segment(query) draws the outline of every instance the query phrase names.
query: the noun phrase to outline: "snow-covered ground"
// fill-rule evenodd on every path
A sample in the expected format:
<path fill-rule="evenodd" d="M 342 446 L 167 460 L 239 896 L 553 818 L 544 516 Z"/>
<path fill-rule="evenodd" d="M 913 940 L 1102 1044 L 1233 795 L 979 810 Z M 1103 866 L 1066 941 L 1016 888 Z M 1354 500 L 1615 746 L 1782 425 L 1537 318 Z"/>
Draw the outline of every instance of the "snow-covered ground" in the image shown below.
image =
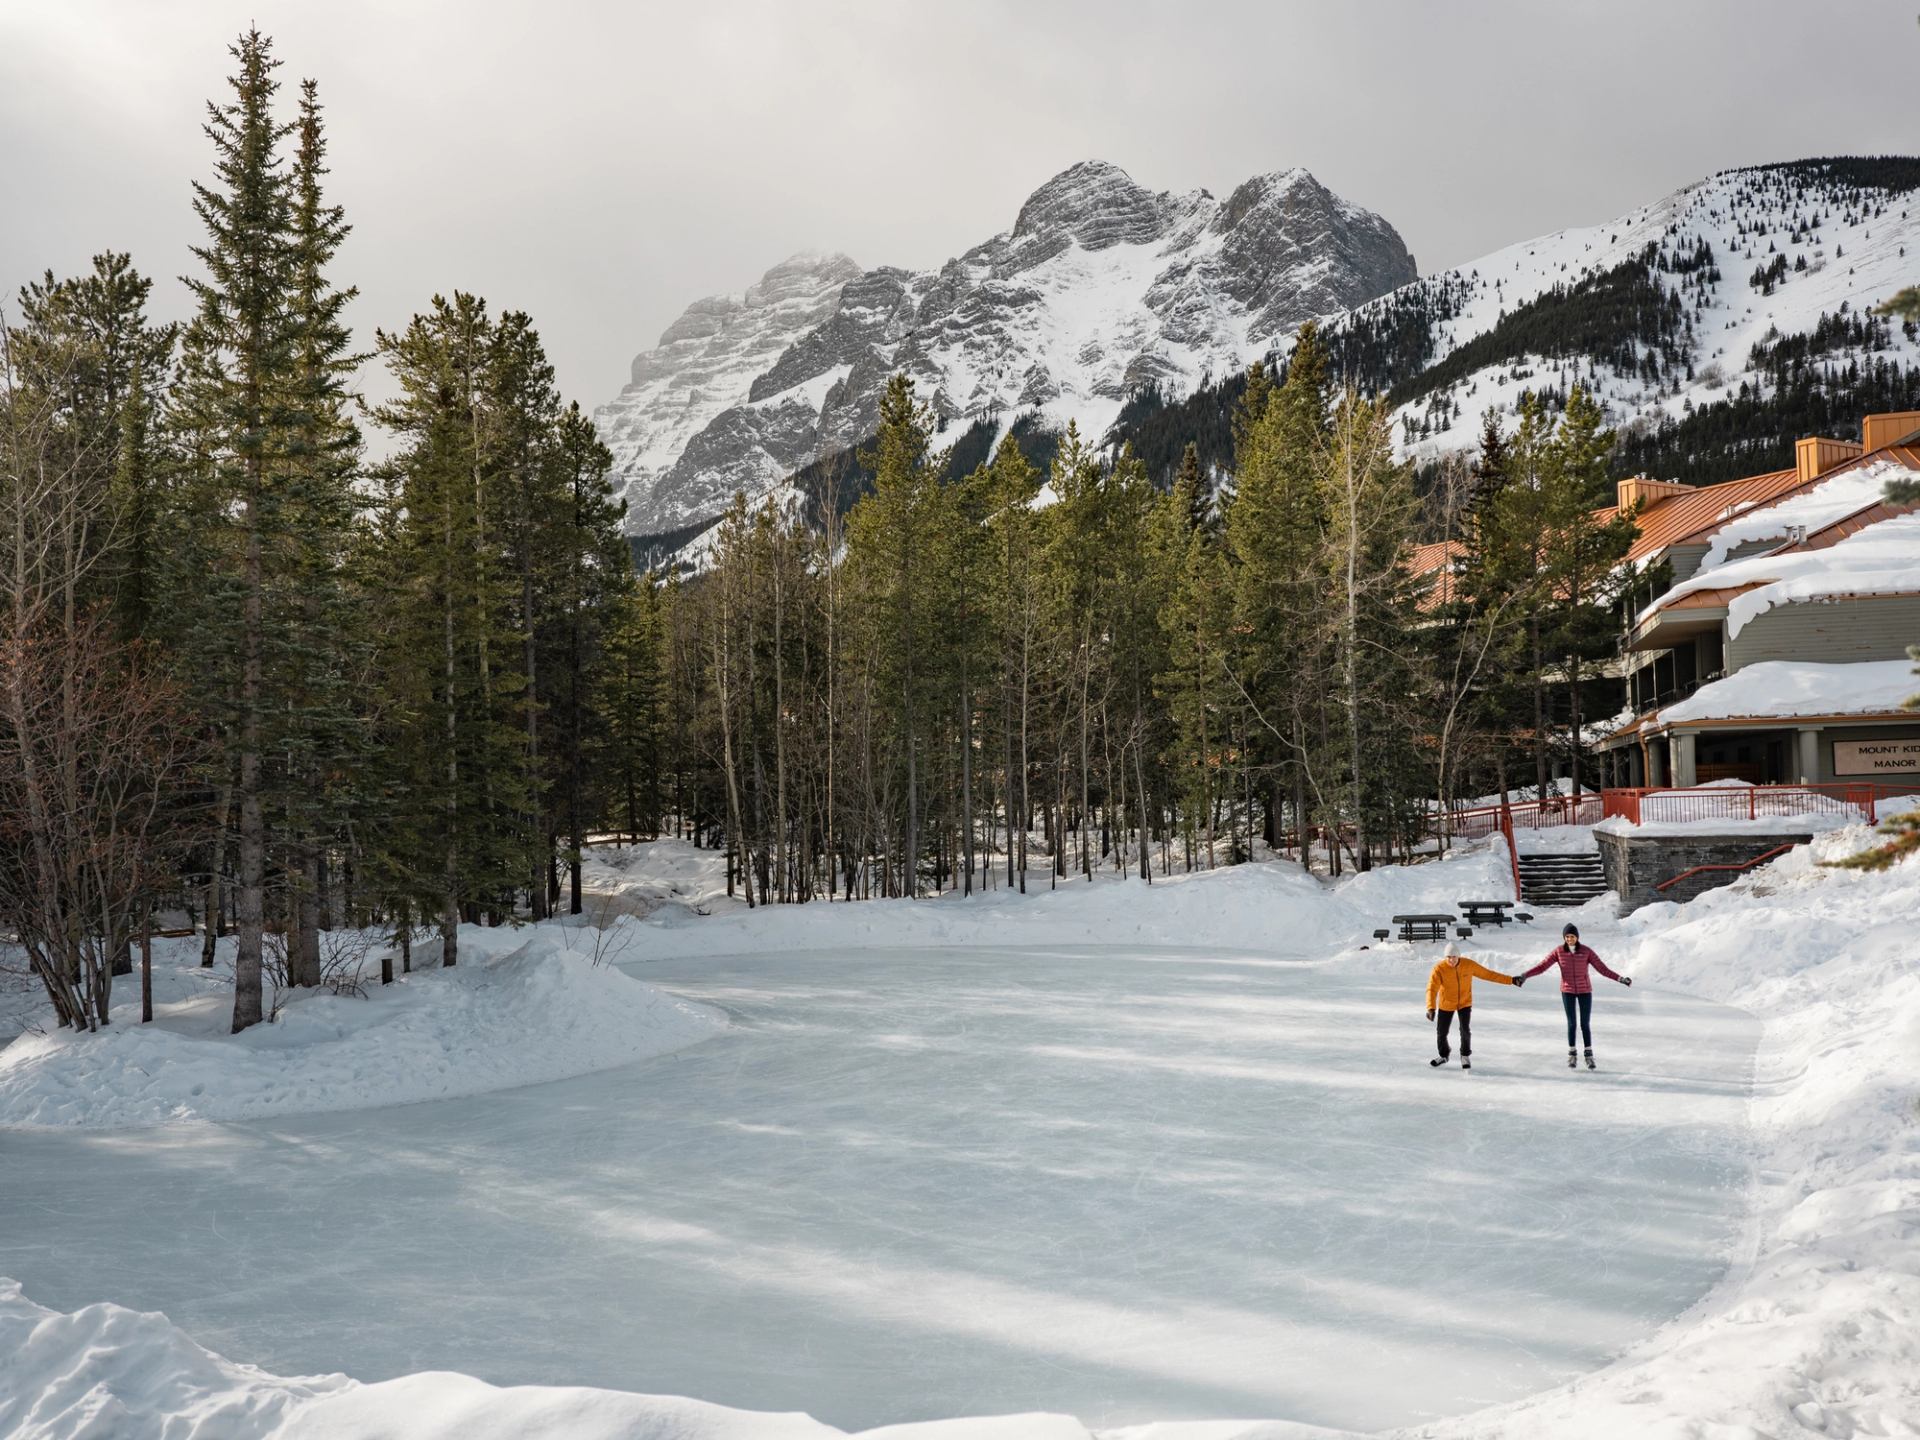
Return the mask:
<path fill-rule="evenodd" d="M 1499 890 L 1504 858 L 1486 847 L 1442 863 L 1322 883 L 1272 865 L 1168 882 L 1076 884 L 1051 895 L 610 918 L 628 970 L 734 1020 L 708 1044 L 576 1079 L 403 1108 L 117 1133 L 0 1133 L 0 1217 L 0 1265 L 32 1298 L 0 1290 L 0 1437 L 160 1433 L 155 1415 L 194 1413 L 167 1435 L 763 1436 L 835 1433 L 810 1419 L 600 1391 L 491 1389 L 444 1366 L 497 1382 L 594 1383 L 815 1416 L 841 1426 L 1018 1410 L 1069 1412 L 923 1428 L 918 1435 L 1069 1436 L 1137 1421 L 1271 1416 L 1361 1430 L 1411 1423 L 1430 1436 L 1920 1435 L 1920 1161 L 1914 1143 L 1920 1048 L 1919 875 L 1824 871 L 1803 851 L 1687 906 L 1655 905 L 1617 922 L 1600 901 L 1579 912 L 1587 940 L 1641 983 L 1604 989 L 1595 1010 L 1601 1074 L 1567 1073 L 1551 981 L 1478 995 L 1475 1073 L 1429 1071 L 1420 991 L 1432 951 L 1358 945 L 1389 913 Z M 1161 1423 L 1131 1435 L 1158 1440 L 1299 1436 L 1297 1425 Z M 1475 940 L 1500 969 L 1541 953 L 1559 915 Z M 201 1352 L 185 1335 L 282 1372 L 342 1369 L 376 1383 L 277 1379 Z M 626 867 L 702 880 L 698 857 L 642 854 Z M 1816 841 L 1830 855 L 1867 842 L 1858 827 Z"/>
<path fill-rule="evenodd" d="M 725 1025 L 720 1012 L 671 997 L 612 966 L 624 938 L 591 928 L 552 926 L 531 930 L 462 927 L 462 963 L 442 969 L 437 939 L 417 946 L 415 959 L 428 966 L 381 986 L 376 963 L 362 995 L 309 992 L 287 1000 L 274 1022 L 232 1037 L 231 943 L 222 941 L 220 966 L 200 969 L 198 940 L 155 940 L 155 1022 L 138 1024 L 137 976 L 123 979 L 109 1027 L 87 1036 L 46 1026 L 20 1035 L 0 1050 L 0 1131 L 16 1127 L 127 1128 L 187 1120 L 267 1119 L 308 1112 L 364 1109 L 497 1090 L 623 1065 L 699 1042 Z M 20 1003 L 38 998 L 29 991 L 8 1006 L 23 1020 L 34 1014 Z"/>

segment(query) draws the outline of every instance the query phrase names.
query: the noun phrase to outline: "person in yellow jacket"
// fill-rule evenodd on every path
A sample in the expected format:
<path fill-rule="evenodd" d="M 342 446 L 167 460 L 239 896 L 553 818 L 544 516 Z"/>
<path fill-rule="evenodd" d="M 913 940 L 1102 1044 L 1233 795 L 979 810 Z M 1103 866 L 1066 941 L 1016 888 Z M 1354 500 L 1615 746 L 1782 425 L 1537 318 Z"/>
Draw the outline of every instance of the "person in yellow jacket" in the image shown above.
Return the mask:
<path fill-rule="evenodd" d="M 1524 982 L 1522 978 L 1491 970 L 1460 954 L 1456 945 L 1449 943 L 1442 959 L 1433 966 L 1429 979 L 1426 998 L 1428 1021 L 1437 1021 L 1436 1033 L 1438 1056 L 1429 1062 L 1434 1068 L 1446 1064 L 1451 1057 L 1449 1034 L 1456 1013 L 1459 1020 L 1460 1052 L 1463 1069 L 1470 1069 L 1471 1043 L 1470 1020 L 1473 1000 L 1472 985 L 1476 977 L 1500 984 L 1518 987 Z"/>

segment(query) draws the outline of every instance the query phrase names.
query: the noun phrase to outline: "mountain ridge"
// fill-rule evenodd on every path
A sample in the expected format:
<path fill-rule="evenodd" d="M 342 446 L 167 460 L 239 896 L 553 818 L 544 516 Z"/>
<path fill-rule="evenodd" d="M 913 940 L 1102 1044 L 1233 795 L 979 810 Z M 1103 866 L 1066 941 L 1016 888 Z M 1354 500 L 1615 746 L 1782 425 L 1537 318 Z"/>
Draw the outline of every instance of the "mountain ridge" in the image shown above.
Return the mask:
<path fill-rule="evenodd" d="M 1551 232 L 1422 278 L 1351 310 L 1321 319 L 1335 375 L 1395 403 L 1396 448 L 1423 472 L 1473 451 L 1489 412 L 1510 428 L 1521 395 L 1534 392 L 1553 409 L 1577 380 L 1597 395 L 1621 436 L 1612 461 L 1616 474 L 1640 470 L 1704 483 L 1791 464 L 1793 441 L 1810 433 L 1853 434 L 1867 412 L 1920 408 L 1920 328 L 1871 315 L 1920 270 L 1920 158 L 1816 157 L 1723 170 L 1604 223 Z M 1162 478 L 1191 438 L 1216 470 L 1231 468 L 1230 414 L 1243 382 L 1229 375 L 1187 395 L 1144 395 L 1110 436 L 1133 445 Z M 1288 344 L 1271 357 L 1283 365 Z"/>
<path fill-rule="evenodd" d="M 1236 369 L 1311 316 L 1368 299 L 1418 275 L 1403 242 L 1386 220 L 1335 195 L 1302 168 L 1275 171 L 1244 182 L 1223 202 L 1207 191 L 1151 191 L 1109 161 L 1083 161 L 1048 179 L 1025 199 L 1011 226 L 930 271 L 885 267 L 859 271 L 845 256 L 792 257 L 741 295 L 698 301 L 633 363 L 629 385 L 595 415 L 629 505 L 629 531 L 639 534 L 678 530 L 719 511 L 737 490 L 760 494 L 805 463 L 867 438 L 887 375 L 905 369 L 944 423 L 1039 412 L 1055 425 L 1072 418 L 1093 433 L 1105 431 L 1133 393 L 1155 384 L 1192 389 L 1211 376 Z"/>

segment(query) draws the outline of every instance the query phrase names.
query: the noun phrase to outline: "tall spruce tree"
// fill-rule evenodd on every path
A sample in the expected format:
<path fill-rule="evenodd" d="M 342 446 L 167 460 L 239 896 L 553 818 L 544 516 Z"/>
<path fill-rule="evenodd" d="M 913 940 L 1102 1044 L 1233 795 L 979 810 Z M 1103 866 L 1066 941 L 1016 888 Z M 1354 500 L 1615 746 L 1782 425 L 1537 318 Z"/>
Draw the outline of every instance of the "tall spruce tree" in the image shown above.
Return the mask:
<path fill-rule="evenodd" d="M 1567 763 L 1576 800 L 1584 783 L 1584 729 L 1588 714 L 1586 693 L 1594 665 L 1612 651 L 1617 637 L 1617 601 L 1631 577 L 1624 564 L 1638 529 L 1634 515 L 1614 513 L 1603 520 L 1597 512 L 1611 484 L 1606 463 L 1615 437 L 1604 425 L 1600 407 L 1583 385 L 1574 384 L 1553 441 L 1542 506 L 1542 549 L 1539 581 L 1546 595 L 1549 652 L 1563 676 Z"/>
<path fill-rule="evenodd" d="M 287 531 L 290 569 L 284 649 L 291 714 L 276 763 L 284 767 L 285 866 L 290 888 L 287 976 L 293 986 L 316 986 L 321 982 L 320 909 L 327 858 L 346 838 L 365 736 L 357 701 L 368 652 L 365 597 L 354 582 L 354 557 L 361 546 L 360 433 L 352 417 L 351 377 L 365 356 L 355 355 L 343 312 L 358 290 L 335 286 L 329 271 L 350 230 L 341 207 L 324 198 L 326 140 L 316 83 L 308 78 L 301 85 L 290 188 L 288 319 L 291 331 L 291 369 L 285 415 L 283 528 Z"/>
<path fill-rule="evenodd" d="M 1225 717 L 1234 706 L 1225 662 L 1232 639 L 1232 593 L 1221 547 L 1207 528 L 1205 512 L 1197 506 L 1198 467 L 1183 464 L 1170 491 L 1158 507 L 1153 529 L 1154 573 L 1164 599 L 1157 615 L 1164 634 L 1163 667 L 1155 678 L 1156 692 L 1169 708 L 1165 758 L 1171 769 L 1169 781 L 1182 829 L 1188 870 L 1199 856 L 1208 870 L 1217 864 L 1215 830 L 1225 752 Z"/>
<path fill-rule="evenodd" d="M 1236 642 L 1230 668 L 1248 706 L 1260 746 L 1243 759 L 1244 780 L 1266 797 L 1268 842 L 1278 841 L 1279 793 L 1290 789 L 1296 834 L 1304 836 L 1308 808 L 1309 755 L 1320 742 L 1325 723 L 1320 704 L 1325 692 L 1320 551 L 1328 522 L 1319 478 L 1330 439 L 1327 355 L 1315 325 L 1302 326 L 1282 385 L 1270 386 L 1259 366 L 1252 374 L 1237 422 L 1235 492 L 1225 514 L 1224 540 L 1233 580 Z M 1308 856 L 1302 839 L 1299 852 L 1303 866 Z"/>
<path fill-rule="evenodd" d="M 198 432 L 192 446 L 203 462 L 202 514 L 230 559 L 204 594 L 208 610 L 196 628 L 209 644 L 202 654 L 226 651 L 238 662 L 218 701 L 232 766 L 238 820 L 235 907 L 237 939 L 233 1029 L 237 1032 L 261 1021 L 268 857 L 269 761 L 277 706 L 272 676 L 286 568 L 285 461 L 293 412 L 297 330 L 291 299 L 299 257 L 292 236 L 290 186 L 280 146 L 294 126 L 274 118 L 277 61 L 268 38 L 251 28 L 229 49 L 236 64 L 226 103 L 209 102 L 204 130 L 214 149 L 214 180 L 194 185 L 194 209 L 207 235 L 192 251 L 206 273 L 185 278 L 197 304 L 185 337 L 183 420 Z"/>
<path fill-rule="evenodd" d="M 1403 811 L 1419 790 L 1421 775 L 1414 747 L 1413 593 L 1403 565 L 1412 540 L 1417 504 L 1406 467 L 1393 462 L 1387 409 L 1348 390 L 1337 407 L 1322 477 L 1327 525 L 1322 560 L 1329 593 L 1334 597 L 1328 644 L 1339 694 L 1344 747 L 1337 770 L 1341 776 L 1338 833 L 1352 835 L 1356 868 L 1367 871 L 1385 838 L 1411 833 L 1414 820 Z"/>
<path fill-rule="evenodd" d="M 410 718 L 421 731 L 405 748 L 428 768 L 408 778 L 408 790 L 438 821 L 428 842 L 437 853 L 437 867 L 418 855 L 403 869 L 438 872 L 436 915 L 443 942 L 443 964 L 457 963 L 460 920 L 501 915 L 535 868 L 526 822 L 534 781 L 525 757 L 522 705 L 526 689 L 514 608 L 516 585 L 502 543 L 503 483 L 496 440 L 509 426 L 489 385 L 495 329 L 483 299 L 457 292 L 451 301 L 439 297 L 401 333 L 377 335 L 401 394 L 376 413 L 403 445 L 386 471 L 396 523 L 388 538 L 399 554 L 388 570 L 415 578 L 391 600 L 386 630 L 404 641 L 405 664 L 420 668 L 428 699 Z"/>
<path fill-rule="evenodd" d="M 882 394 L 876 438 L 869 462 L 875 475 L 873 492 L 855 507 L 848 520 L 849 589 L 857 596 L 868 627 L 864 639 L 875 666 L 877 689 L 887 700 L 887 769 L 896 776 L 901 803 L 897 832 L 888 826 L 889 893 L 918 896 L 928 740 L 942 699 L 934 657 L 945 614 L 944 576 L 928 562 L 947 511 L 938 474 L 931 462 L 932 413 L 915 398 L 911 379 L 896 373 Z"/>

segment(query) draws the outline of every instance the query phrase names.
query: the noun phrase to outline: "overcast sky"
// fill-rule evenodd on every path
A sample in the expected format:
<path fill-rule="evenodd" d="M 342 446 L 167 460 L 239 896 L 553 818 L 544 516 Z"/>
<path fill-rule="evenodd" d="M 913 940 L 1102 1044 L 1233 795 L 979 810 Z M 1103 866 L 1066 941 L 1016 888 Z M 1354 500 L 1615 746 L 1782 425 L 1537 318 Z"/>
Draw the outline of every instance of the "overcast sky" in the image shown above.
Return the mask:
<path fill-rule="evenodd" d="M 1349 0 L 1170 3 L 1166 0 L 898 0 L 237 0 L 0 0 L 0 295 L 47 267 L 69 273 L 103 247 L 130 249 L 168 317 L 181 315 L 193 228 L 187 182 L 210 167 L 200 111 L 229 68 L 225 45 L 251 19 L 274 36 L 286 80 L 315 76 L 330 114 L 334 192 L 355 228 L 337 273 L 362 289 L 356 324 L 396 326 L 437 290 L 466 288 L 535 317 L 568 394 L 591 407 L 618 392 L 630 362 L 694 297 L 743 287 L 796 249 L 843 250 L 865 265 L 931 266 L 1008 226 L 1027 192 L 1077 159 L 1103 157 L 1155 189 L 1227 191 L 1249 175 L 1297 164 L 1397 226 L 1425 274 L 1536 233 L 1609 218 L 1721 167 L 1801 156 L 1919 150 L 1914 0 L 1661 0 Z"/>

